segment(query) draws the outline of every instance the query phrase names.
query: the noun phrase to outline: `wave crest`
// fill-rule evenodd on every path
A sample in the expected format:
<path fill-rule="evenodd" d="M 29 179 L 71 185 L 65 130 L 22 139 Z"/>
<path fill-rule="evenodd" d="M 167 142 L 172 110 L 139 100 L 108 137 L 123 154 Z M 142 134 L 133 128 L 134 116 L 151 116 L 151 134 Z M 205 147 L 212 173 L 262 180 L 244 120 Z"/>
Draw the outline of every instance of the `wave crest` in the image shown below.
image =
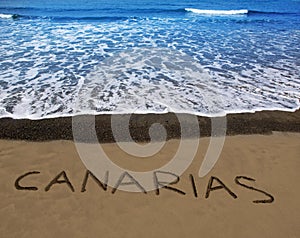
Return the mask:
<path fill-rule="evenodd" d="M 0 18 L 4 19 L 8 19 L 13 17 L 13 15 L 11 14 L 0 14 Z"/>
<path fill-rule="evenodd" d="M 248 10 L 247 9 L 237 10 L 207 10 L 191 8 L 185 8 L 185 11 L 192 12 L 197 14 L 210 15 L 239 15 L 248 14 Z"/>
<path fill-rule="evenodd" d="M 17 14 L 0 14 L 0 19 L 14 19 L 19 18 L 19 15 Z"/>

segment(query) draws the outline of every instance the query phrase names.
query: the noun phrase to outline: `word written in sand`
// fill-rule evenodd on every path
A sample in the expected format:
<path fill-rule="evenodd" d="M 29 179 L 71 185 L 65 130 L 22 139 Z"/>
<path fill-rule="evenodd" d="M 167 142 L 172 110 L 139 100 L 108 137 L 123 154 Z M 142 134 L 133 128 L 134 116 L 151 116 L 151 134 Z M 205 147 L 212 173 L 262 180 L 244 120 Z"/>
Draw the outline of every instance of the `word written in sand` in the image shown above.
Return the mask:
<path fill-rule="evenodd" d="M 175 186 L 173 186 L 180 183 L 180 177 L 173 173 L 164 171 L 155 171 L 153 174 L 153 179 L 154 191 L 156 195 L 161 195 L 161 189 L 165 189 L 180 195 L 187 195 L 187 192 Z M 270 203 L 274 202 L 274 197 L 269 193 L 248 184 L 257 181 L 251 177 L 243 176 L 237 176 L 233 179 L 236 185 L 255 192 L 263 198 L 258 200 L 254 200 L 253 203 Z M 207 199 L 212 196 L 213 193 L 218 190 L 223 190 L 225 195 L 236 199 L 238 198 L 237 194 L 231 189 L 219 178 L 215 176 L 211 176 L 208 181 L 206 188 L 204 197 Z M 114 187 L 111 189 L 111 193 L 115 194 L 118 189 L 122 186 L 135 186 L 143 193 L 147 194 L 147 193 L 142 184 L 138 181 L 128 172 L 123 172 L 120 176 Z M 61 171 L 44 187 L 44 191 L 48 192 L 56 186 L 65 186 L 66 190 L 70 190 L 71 192 L 75 192 L 74 187 L 65 171 Z M 108 187 L 107 185 L 109 177 L 109 171 L 106 171 L 104 182 L 102 182 L 88 170 L 87 170 L 82 180 L 80 192 L 83 193 L 87 191 L 87 186 L 90 181 L 97 184 L 101 190 L 108 191 Z M 41 174 L 39 171 L 31 171 L 23 174 L 15 180 L 15 187 L 17 190 L 36 191 L 41 189 L 35 186 L 30 186 L 26 180 L 30 177 L 37 176 Z M 190 194 L 196 198 L 200 197 L 197 184 L 193 175 L 189 173 L 189 180 L 188 184 L 190 187 Z M 162 180 L 160 175 L 165 175 L 174 177 L 174 180 L 170 183 Z M 126 178 L 127 182 L 124 181 Z"/>

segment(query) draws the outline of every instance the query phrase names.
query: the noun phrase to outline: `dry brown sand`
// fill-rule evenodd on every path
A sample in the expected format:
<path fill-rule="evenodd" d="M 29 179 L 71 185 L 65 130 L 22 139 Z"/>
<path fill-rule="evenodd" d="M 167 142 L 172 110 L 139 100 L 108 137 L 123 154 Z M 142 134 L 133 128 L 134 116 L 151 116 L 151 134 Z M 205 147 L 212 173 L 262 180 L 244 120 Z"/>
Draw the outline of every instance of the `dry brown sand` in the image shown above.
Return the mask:
<path fill-rule="evenodd" d="M 86 169 L 80 159 L 72 141 L 32 142 L 0 140 L 0 219 L 1 223 L 0 237 L 131 237 L 278 237 L 300 237 L 300 202 L 300 187 L 298 183 L 300 178 L 300 133 L 275 133 L 271 135 L 228 136 L 220 158 L 213 170 L 203 178 L 196 176 L 206 151 L 209 138 L 201 139 L 200 147 L 193 163 L 181 177 L 178 183 L 171 186 L 185 192 L 185 196 L 169 189 L 160 189 L 159 196 L 153 191 L 146 194 L 117 191 L 113 194 L 110 187 L 105 191 L 92 180 L 88 180 L 85 193 L 81 191 Z M 162 151 L 145 162 L 130 156 L 119 150 L 116 144 L 103 144 L 104 149 L 115 162 L 125 167 L 143 170 L 160 166 L 168 161 L 177 150 L 178 140 L 170 140 Z M 66 183 L 53 184 L 46 193 L 45 188 L 63 170 L 67 176 L 74 189 L 73 193 Z M 32 171 L 37 172 L 21 179 L 20 186 L 35 186 L 38 190 L 18 190 L 15 186 L 15 181 L 19 176 Z M 223 188 L 210 191 L 208 199 L 205 197 L 210 179 L 212 183 L 211 188 L 220 186 L 220 181 L 238 197 L 231 195 Z M 198 195 L 196 198 L 190 179 L 190 173 L 194 177 Z M 253 203 L 257 200 L 267 200 L 267 203 Z M 245 176 L 237 180 L 242 184 L 235 182 L 236 176 Z M 241 184 L 258 189 L 259 191 L 247 188 Z M 256 181 L 249 181 L 250 177 Z"/>

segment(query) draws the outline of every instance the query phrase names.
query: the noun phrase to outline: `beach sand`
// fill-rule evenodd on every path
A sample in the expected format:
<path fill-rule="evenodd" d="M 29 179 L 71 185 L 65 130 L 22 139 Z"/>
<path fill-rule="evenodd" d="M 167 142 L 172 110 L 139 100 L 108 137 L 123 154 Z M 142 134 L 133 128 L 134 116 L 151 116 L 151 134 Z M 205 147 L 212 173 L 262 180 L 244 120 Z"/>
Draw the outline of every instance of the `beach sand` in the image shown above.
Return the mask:
<path fill-rule="evenodd" d="M 300 133 L 275 132 L 268 135 L 245 135 L 227 136 L 220 158 L 209 174 L 202 178 L 198 178 L 198 171 L 203 159 L 209 142 L 209 137 L 201 138 L 198 151 L 193 162 L 180 178 L 179 182 L 170 186 L 182 192 L 164 188 L 159 190 L 159 195 L 154 191 L 143 193 L 132 193 L 117 190 L 113 194 L 110 186 L 105 190 L 90 177 L 84 189 L 82 187 L 86 169 L 79 157 L 73 141 L 60 140 L 37 142 L 10 140 L 0 140 L 0 218 L 1 222 L 0 237 L 131 237 L 273 237 L 300 237 L 299 215 L 300 187 L 297 183 L 300 181 Z M 113 142 L 101 145 L 112 160 L 116 163 L 129 169 L 140 171 L 157 168 L 169 161 L 176 152 L 179 140 L 171 139 L 161 151 L 144 162 L 123 152 Z M 49 184 L 58 174 L 62 175 L 62 170 L 71 184 L 59 183 Z M 15 184 L 17 179 L 29 172 L 35 172 L 23 178 Z M 192 187 L 191 174 L 194 178 L 196 190 Z M 34 187 L 38 190 L 28 190 L 23 187 Z M 59 180 L 67 182 L 61 175 Z"/>

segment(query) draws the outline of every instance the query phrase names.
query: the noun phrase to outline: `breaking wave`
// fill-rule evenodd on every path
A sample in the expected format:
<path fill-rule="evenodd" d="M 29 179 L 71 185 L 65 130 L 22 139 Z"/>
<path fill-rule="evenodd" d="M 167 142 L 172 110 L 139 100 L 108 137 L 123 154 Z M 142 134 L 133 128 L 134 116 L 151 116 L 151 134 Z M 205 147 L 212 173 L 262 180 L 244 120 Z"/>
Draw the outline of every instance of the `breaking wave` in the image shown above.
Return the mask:
<path fill-rule="evenodd" d="M 239 10 L 207 10 L 191 8 L 185 8 L 186 11 L 198 14 L 207 15 L 235 15 L 248 14 L 249 11 L 245 9 Z"/>

